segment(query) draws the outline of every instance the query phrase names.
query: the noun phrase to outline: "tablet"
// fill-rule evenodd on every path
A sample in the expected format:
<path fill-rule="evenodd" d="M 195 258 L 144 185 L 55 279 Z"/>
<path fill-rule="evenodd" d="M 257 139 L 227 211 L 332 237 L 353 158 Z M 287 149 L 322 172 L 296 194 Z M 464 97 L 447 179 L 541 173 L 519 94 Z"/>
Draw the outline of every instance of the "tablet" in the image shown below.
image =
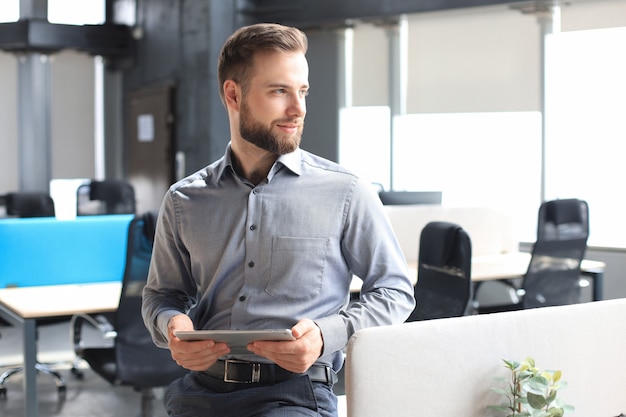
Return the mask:
<path fill-rule="evenodd" d="M 247 350 L 246 345 L 254 341 L 291 341 L 296 340 L 290 329 L 271 329 L 269 330 L 205 330 L 183 331 L 175 332 L 175 335 L 182 340 L 194 341 L 201 340 L 213 340 L 217 342 L 223 342 L 228 344 L 231 349 L 231 353 L 243 353 L 252 354 Z"/>

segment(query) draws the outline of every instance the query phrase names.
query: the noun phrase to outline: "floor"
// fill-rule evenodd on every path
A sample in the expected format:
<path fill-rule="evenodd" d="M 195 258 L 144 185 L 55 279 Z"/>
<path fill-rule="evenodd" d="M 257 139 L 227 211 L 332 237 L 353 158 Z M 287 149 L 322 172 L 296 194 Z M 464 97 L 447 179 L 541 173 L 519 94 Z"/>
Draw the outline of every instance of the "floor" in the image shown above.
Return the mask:
<path fill-rule="evenodd" d="M 40 417 L 60 416 L 65 417 L 132 417 L 141 415 L 141 393 L 134 391 L 131 387 L 113 386 L 96 374 L 83 364 L 81 368 L 84 373 L 83 379 L 78 379 L 69 371 L 74 357 L 69 338 L 69 326 L 65 323 L 42 327 L 39 332 L 40 347 L 39 356 L 41 361 L 58 363 L 55 367 L 62 375 L 67 383 L 65 396 L 60 395 L 51 376 L 40 374 L 37 378 Z M 5 365 L 20 364 L 22 344 L 20 331 L 15 328 L 0 327 L 0 374 L 9 368 Z M 7 392 L 6 398 L 0 400 L 0 417 L 24 417 L 24 399 L 21 374 L 16 374 L 6 382 Z M 161 402 L 163 389 L 155 389 L 152 404 L 153 417 L 163 417 L 167 415 L 163 409 Z"/>
<path fill-rule="evenodd" d="M 41 361 L 58 363 L 55 367 L 66 380 L 66 393 L 64 397 L 59 395 L 51 376 L 41 374 L 37 376 L 39 407 L 39 417 L 50 417 L 54 416 L 69 417 L 126 417 L 141 416 L 141 394 L 129 387 L 113 386 L 92 371 L 84 364 L 80 367 L 84 373 L 84 379 L 79 379 L 73 376 L 70 370 L 74 356 L 69 336 L 69 327 L 67 323 L 61 323 L 39 328 L 39 357 Z M 8 369 L 8 365 L 21 363 L 22 342 L 20 330 L 15 328 L 0 327 L 0 374 Z M 0 398 L 0 417 L 24 417 L 24 399 L 21 375 L 16 374 L 7 381 L 7 394 L 5 399 Z M 152 417 L 167 417 L 161 402 L 164 389 L 155 389 L 152 403 Z M 344 395 L 339 400 L 340 417 L 347 415 Z M 343 381 L 336 388 L 343 392 Z"/>

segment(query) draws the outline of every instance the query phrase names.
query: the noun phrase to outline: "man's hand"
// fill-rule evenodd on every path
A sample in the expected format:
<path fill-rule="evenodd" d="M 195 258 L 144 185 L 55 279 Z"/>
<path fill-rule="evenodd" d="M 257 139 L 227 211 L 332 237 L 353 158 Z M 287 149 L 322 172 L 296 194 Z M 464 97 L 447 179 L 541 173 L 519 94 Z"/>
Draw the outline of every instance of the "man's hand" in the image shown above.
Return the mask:
<path fill-rule="evenodd" d="M 271 360 L 283 368 L 292 372 L 303 373 L 309 369 L 321 355 L 323 347 L 323 339 L 319 328 L 311 319 L 302 319 L 291 329 L 296 341 L 255 341 L 246 347 L 255 354 Z"/>
<path fill-rule="evenodd" d="M 169 341 L 168 346 L 171 352 L 172 357 L 178 365 L 193 371 L 202 371 L 207 369 L 215 363 L 219 357 L 227 354 L 231 351 L 226 343 L 217 343 L 211 340 L 195 341 L 182 341 L 174 335 L 174 331 L 183 331 L 194 330 L 192 320 L 186 315 L 180 314 L 171 318 L 168 324 L 168 337 Z"/>

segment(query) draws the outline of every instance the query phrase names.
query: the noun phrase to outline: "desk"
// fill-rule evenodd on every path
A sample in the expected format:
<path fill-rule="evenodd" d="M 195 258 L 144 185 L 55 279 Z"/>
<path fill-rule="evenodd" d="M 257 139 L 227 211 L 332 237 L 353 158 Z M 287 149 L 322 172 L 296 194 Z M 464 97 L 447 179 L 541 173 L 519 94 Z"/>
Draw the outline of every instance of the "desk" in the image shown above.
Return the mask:
<path fill-rule="evenodd" d="M 520 278 L 525 274 L 531 259 L 531 254 L 526 252 L 510 252 L 510 253 L 472 257 L 472 281 L 483 281 Z M 594 301 L 599 301 L 603 299 L 603 278 L 605 266 L 605 262 L 584 259 L 581 264 L 581 275 L 587 276 L 592 279 L 592 297 Z"/>
<path fill-rule="evenodd" d="M 531 258 L 531 254 L 526 252 L 509 252 L 509 253 L 490 255 L 476 256 L 472 258 L 472 267 L 471 280 L 477 282 L 493 280 L 511 279 L 520 278 L 525 274 Z M 584 259 L 581 264 L 581 275 L 588 276 L 592 279 L 593 291 L 592 296 L 594 301 L 602 300 L 603 286 L 603 278 L 605 266 L 604 262 Z M 410 262 L 409 265 L 410 276 L 414 286 L 417 279 L 417 262 Z M 360 278 L 353 277 L 350 287 L 350 292 L 360 292 L 361 282 Z"/>
<path fill-rule="evenodd" d="M 121 290 L 121 281 L 112 282 L 25 287 L 0 289 L 0 316 L 15 326 L 23 327 L 24 369 L 25 417 L 38 417 L 37 385 L 35 364 L 37 360 L 36 319 L 68 316 L 78 313 L 98 313 L 115 311 L 118 307 Z"/>

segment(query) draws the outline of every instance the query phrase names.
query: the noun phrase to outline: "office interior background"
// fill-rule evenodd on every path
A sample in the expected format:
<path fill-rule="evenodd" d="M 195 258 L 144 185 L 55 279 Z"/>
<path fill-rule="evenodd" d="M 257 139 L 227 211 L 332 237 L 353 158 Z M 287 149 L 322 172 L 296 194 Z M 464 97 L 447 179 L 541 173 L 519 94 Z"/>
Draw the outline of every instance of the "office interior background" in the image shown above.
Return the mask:
<path fill-rule="evenodd" d="M 21 189 L 47 188 L 49 179 L 96 178 L 130 178 L 138 189 L 138 209 L 145 210 L 157 207 L 167 184 L 221 157 L 228 141 L 227 119 L 216 89 L 216 56 L 224 40 L 236 27 L 258 21 L 276 21 L 301 27 L 310 38 L 311 87 L 303 148 L 347 165 L 386 190 L 442 190 L 444 206 L 497 206 L 510 212 L 522 249 L 534 240 L 537 210 L 542 199 L 577 197 L 589 202 L 591 230 L 587 257 L 606 262 L 604 298 L 626 297 L 626 233 L 619 182 L 626 175 L 621 149 L 626 130 L 623 120 L 626 112 L 626 0 L 574 0 L 558 3 L 558 16 L 551 16 L 551 34 L 545 34 L 545 14 L 535 9 L 550 2 L 446 1 L 403 7 L 400 1 L 362 2 L 364 12 L 358 12 L 358 1 L 348 1 L 336 12 L 333 2 L 186 0 L 21 0 L 34 10 L 43 3 L 49 8 L 47 19 L 54 24 L 103 24 L 108 13 L 117 24 L 128 25 L 131 43 L 126 54 L 100 57 L 73 47 L 50 51 L 0 50 L 0 167 L 0 194 Z M 42 66 L 48 75 L 44 92 L 30 95 L 31 104 L 43 99 L 50 118 L 43 121 L 47 137 L 37 149 L 25 150 L 20 147 L 23 124 L 38 123 L 23 105 L 25 65 Z M 2 0 L 1 22 L 13 22 L 20 18 L 19 0 Z M 44 178 L 26 178 L 38 168 L 25 162 L 43 161 L 48 166 Z M 158 120 L 142 118 L 157 102 Z M 141 149 L 159 140 L 159 151 Z M 310 7 L 328 10 L 308 14 Z M 366 15 L 371 9 L 382 13 Z"/>

